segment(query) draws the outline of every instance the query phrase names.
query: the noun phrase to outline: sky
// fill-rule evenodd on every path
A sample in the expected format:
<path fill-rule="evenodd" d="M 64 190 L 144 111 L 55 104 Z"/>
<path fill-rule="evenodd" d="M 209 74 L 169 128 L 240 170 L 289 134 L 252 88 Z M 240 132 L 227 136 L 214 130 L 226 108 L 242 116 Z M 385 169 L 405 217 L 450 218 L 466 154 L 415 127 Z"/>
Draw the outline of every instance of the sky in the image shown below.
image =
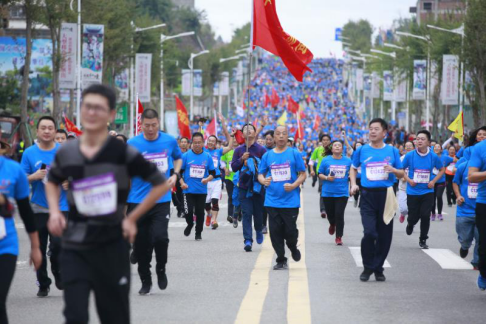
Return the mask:
<path fill-rule="evenodd" d="M 373 26 L 376 33 L 380 27 L 389 29 L 395 18 L 410 18 L 409 7 L 417 5 L 415 0 L 339 0 L 335 1 L 327 0 L 271 0 L 276 2 L 277 9 L 281 24 L 286 32 L 297 38 L 311 50 L 315 57 L 331 57 L 330 52 L 338 57 L 342 57 L 341 43 L 334 40 L 335 28 L 344 26 L 349 20 L 367 19 Z M 233 34 L 233 30 L 240 27 L 250 21 L 252 0 L 196 0 L 195 5 L 198 10 L 205 10 L 209 21 L 216 35 L 220 35 L 226 42 L 230 41 Z"/>

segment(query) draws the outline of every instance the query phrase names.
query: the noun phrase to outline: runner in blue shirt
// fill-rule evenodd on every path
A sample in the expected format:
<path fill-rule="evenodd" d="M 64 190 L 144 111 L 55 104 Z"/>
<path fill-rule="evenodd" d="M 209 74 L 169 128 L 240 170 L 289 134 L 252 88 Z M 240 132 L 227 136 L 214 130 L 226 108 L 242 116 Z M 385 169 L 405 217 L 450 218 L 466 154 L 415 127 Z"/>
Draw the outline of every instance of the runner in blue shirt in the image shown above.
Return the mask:
<path fill-rule="evenodd" d="M 301 253 L 297 247 L 298 235 L 298 231 L 296 222 L 299 213 L 300 203 L 300 186 L 306 178 L 305 165 L 298 151 L 292 148 L 287 147 L 288 133 L 286 126 L 278 126 L 274 131 L 274 136 L 276 147 L 272 150 L 265 153 L 260 164 L 258 179 L 260 183 L 266 187 L 266 192 L 264 205 L 269 213 L 269 228 L 272 245 L 277 255 L 276 264 L 273 270 L 281 270 L 287 268 L 287 259 L 285 256 L 285 245 L 287 245 L 291 251 L 293 260 L 298 261 L 301 259 Z"/>
<path fill-rule="evenodd" d="M 37 122 L 37 144 L 26 149 L 22 157 L 21 165 L 32 187 L 32 192 L 31 203 L 36 221 L 37 230 L 39 234 L 40 246 L 43 258 L 42 264 L 39 270 L 37 271 L 38 297 L 44 297 L 48 296 L 52 280 L 48 277 L 47 262 L 47 249 L 49 245 L 50 255 L 49 260 L 51 264 L 51 271 L 54 277 L 56 287 L 60 290 L 63 289 L 61 281 L 59 262 L 59 257 L 61 250 L 61 244 L 60 239 L 50 234 L 47 227 L 49 215 L 45 189 L 45 185 L 47 182 L 47 175 L 56 154 L 61 145 L 55 142 L 56 130 L 56 124 L 54 120 L 51 116 L 41 116 Z M 60 210 L 66 214 L 69 210 L 65 191 L 68 187 L 68 183 L 64 181 L 59 204 Z"/>
<path fill-rule="evenodd" d="M 203 134 L 197 132 L 192 135 L 192 149 L 187 152 L 183 155 L 183 160 L 181 170 L 181 188 L 183 189 L 184 197 L 185 215 L 187 226 L 184 231 L 184 236 L 189 236 L 194 225 L 194 221 L 193 216 L 196 215 L 196 225 L 195 240 L 200 241 L 202 238 L 201 234 L 203 230 L 206 197 L 207 195 L 207 184 L 216 176 L 216 172 L 213 161 L 210 155 L 203 150 L 204 140 Z"/>
<path fill-rule="evenodd" d="M 36 270 L 41 266 L 42 260 L 42 255 L 39 246 L 39 240 L 34 217 L 29 201 L 29 184 L 26 176 L 20 165 L 14 161 L 4 157 L 10 146 L 0 138 L 0 323 L 8 323 L 6 308 L 7 295 L 12 282 L 17 262 L 17 258 L 19 253 L 19 245 L 13 216 L 14 206 L 9 199 L 15 200 L 19 209 L 19 213 L 23 221 L 31 243 L 30 260 L 34 265 Z"/>
<path fill-rule="evenodd" d="M 327 157 L 322 160 L 320 167 L 318 171 L 319 176 L 323 181 L 322 191 L 321 195 L 323 198 L 327 215 L 330 224 L 329 229 L 329 234 L 332 235 L 336 234 L 335 242 L 339 247 L 343 244 L 342 240 L 344 228 L 344 214 L 346 206 L 348 202 L 349 195 L 349 176 L 350 168 L 352 163 L 351 159 L 343 155 L 343 143 L 335 140 L 332 144 L 332 155 Z"/>
<path fill-rule="evenodd" d="M 471 264 L 478 270 L 478 266 L 479 259 L 478 252 L 479 242 L 478 231 L 475 225 L 475 214 L 476 200 L 478 192 L 478 183 L 468 183 L 468 162 L 464 162 L 458 166 L 457 171 L 453 180 L 453 189 L 455 192 L 457 199 L 456 230 L 461 247 L 460 248 L 460 255 L 463 259 L 468 255 L 469 249 L 472 244 L 473 239 L 475 238 L 476 244 L 474 250 L 474 256 Z"/>
<path fill-rule="evenodd" d="M 355 152 L 350 173 L 352 195 L 359 189 L 356 181 L 357 175 L 357 169 L 361 168 L 362 177 L 361 202 L 360 210 L 364 229 L 364 237 L 362 238 L 361 249 L 364 270 L 360 276 L 360 281 L 368 281 L 373 272 L 377 281 L 385 281 L 384 270 L 383 266 L 389 251 L 392 240 L 393 226 L 393 219 L 384 220 L 384 210 L 387 203 L 391 203 L 395 176 L 399 179 L 403 177 L 403 172 L 398 149 L 384 143 L 388 127 L 386 121 L 380 118 L 374 118 L 369 123 L 369 143 L 362 146 Z"/>
<path fill-rule="evenodd" d="M 422 130 L 417 133 L 416 140 L 416 150 L 408 153 L 405 157 L 402 163 L 404 169 L 408 169 L 408 173 L 404 175 L 407 185 L 408 223 L 406 230 L 407 235 L 411 235 L 416 224 L 421 220 L 421 228 L 419 242 L 419 246 L 423 249 L 429 248 L 426 242 L 428 235 L 430 224 L 430 216 L 432 205 L 433 205 L 435 184 L 443 177 L 445 168 L 437 154 L 432 153 L 430 146 L 431 134 L 426 130 Z M 435 167 L 439 171 L 435 174 Z"/>
<path fill-rule="evenodd" d="M 171 189 L 165 195 L 160 198 L 154 206 L 139 219 L 137 224 L 139 233 L 136 238 L 131 256 L 131 263 L 138 262 L 138 272 L 142 284 L 139 294 L 146 295 L 150 293 L 152 285 L 151 264 L 153 251 L 155 251 L 156 261 L 156 272 L 158 279 L 158 285 L 161 290 L 166 289 L 168 284 L 166 269 L 169 241 L 168 228 L 170 217 Z M 127 143 L 143 155 L 146 160 L 155 164 L 160 172 L 168 179 L 167 185 L 171 188 L 175 186 L 182 163 L 182 155 L 175 138 L 161 131 L 158 112 L 153 109 L 145 109 L 141 116 L 141 122 L 142 134 L 130 139 Z M 143 202 L 152 188 L 151 184 L 138 177 L 133 177 L 131 181 L 131 189 L 127 201 L 127 212 L 129 213 L 136 209 L 139 204 Z"/>
<path fill-rule="evenodd" d="M 470 160 L 468 165 L 469 169 L 468 174 L 468 181 L 471 183 L 478 183 L 478 193 L 476 201 L 476 223 L 479 233 L 479 270 L 480 272 L 478 280 L 478 287 L 484 291 L 486 288 L 486 273 L 485 275 L 486 265 L 485 261 L 486 245 L 485 231 L 486 229 L 486 197 L 486 140 L 483 141 L 475 145 L 472 150 Z"/>
<path fill-rule="evenodd" d="M 443 207 L 443 195 L 446 188 L 446 178 L 444 173 L 443 176 L 439 179 L 435 185 L 434 192 L 433 206 L 432 207 L 431 221 L 435 221 L 436 216 L 440 222 L 444 220 L 442 213 Z M 438 143 L 434 145 L 434 152 L 439 158 L 442 163 L 443 167 L 445 168 L 455 161 L 449 156 L 443 154 L 443 147 Z M 434 167 L 433 172 L 434 175 L 438 174 L 438 169 Z M 438 212 L 436 215 L 436 204 L 438 208 Z"/>

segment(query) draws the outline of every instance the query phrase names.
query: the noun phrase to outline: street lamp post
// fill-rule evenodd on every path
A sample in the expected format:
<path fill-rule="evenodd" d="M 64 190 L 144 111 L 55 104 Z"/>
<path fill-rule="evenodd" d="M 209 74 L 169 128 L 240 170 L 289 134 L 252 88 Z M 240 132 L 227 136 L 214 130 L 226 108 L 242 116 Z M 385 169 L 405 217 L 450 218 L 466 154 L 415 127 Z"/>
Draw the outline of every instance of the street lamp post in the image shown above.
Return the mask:
<path fill-rule="evenodd" d="M 409 33 L 398 31 L 394 32 L 398 35 L 419 39 L 427 42 L 428 46 L 427 53 L 427 79 L 426 100 L 426 129 L 429 130 L 430 128 L 429 120 L 430 118 L 430 64 L 430 48 L 431 43 L 430 39 L 424 36 L 417 35 Z"/>
<path fill-rule="evenodd" d="M 222 58 L 218 61 L 221 63 L 228 61 L 240 59 L 240 58 L 248 56 L 245 54 L 241 54 L 239 55 L 227 58 Z M 218 93 L 219 99 L 218 97 L 219 112 L 221 115 L 222 111 L 222 104 L 221 85 L 219 81 L 218 86 Z M 228 95 L 229 99 L 230 97 L 230 92 Z M 230 108 L 230 103 L 228 107 Z M 227 101 L 230 102 L 230 100 Z"/>
<path fill-rule="evenodd" d="M 208 50 L 204 50 L 196 54 L 192 53 L 188 62 L 188 65 L 190 69 L 190 118 L 192 121 L 194 116 L 193 101 L 194 91 L 193 86 L 194 88 L 193 69 L 193 59 L 201 55 L 209 53 L 209 51 Z"/>
<path fill-rule="evenodd" d="M 161 33 L 160 46 L 161 46 L 160 57 L 160 126 L 163 130 L 164 128 L 164 117 L 165 112 L 164 107 L 164 90 L 163 67 L 163 43 L 168 40 L 181 37 L 194 35 L 195 31 L 189 31 L 191 32 L 186 32 L 171 36 L 167 36 Z"/>

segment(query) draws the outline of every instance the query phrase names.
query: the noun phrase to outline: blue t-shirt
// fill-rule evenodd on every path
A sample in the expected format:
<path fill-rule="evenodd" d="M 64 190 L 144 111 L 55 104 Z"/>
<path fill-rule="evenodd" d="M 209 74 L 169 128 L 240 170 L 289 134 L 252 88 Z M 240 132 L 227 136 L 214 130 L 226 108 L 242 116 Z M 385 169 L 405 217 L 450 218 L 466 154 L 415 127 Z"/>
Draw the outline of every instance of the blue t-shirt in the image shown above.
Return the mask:
<path fill-rule="evenodd" d="M 26 175 L 19 163 L 1 156 L 0 157 L 0 192 L 10 198 L 15 199 L 24 199 L 29 197 L 30 190 L 29 189 L 29 183 Z M 6 236 L 2 239 L 0 239 L 0 254 L 7 254 L 18 255 L 19 251 L 17 233 L 15 227 L 14 218 L 4 218 L 5 224 Z"/>
<path fill-rule="evenodd" d="M 143 155 L 146 160 L 156 164 L 160 172 L 165 175 L 166 178 L 169 178 L 173 168 L 173 162 L 182 158 L 182 154 L 175 138 L 174 137 L 163 132 L 159 132 L 159 135 L 157 139 L 153 141 L 146 140 L 143 134 L 137 136 L 130 139 L 127 143 L 135 148 Z M 150 183 L 144 181 L 139 177 L 132 178 L 131 189 L 127 201 L 129 203 L 140 203 L 145 199 L 152 187 Z M 165 195 L 160 198 L 157 203 L 171 202 L 171 191 L 168 191 Z"/>
<path fill-rule="evenodd" d="M 362 175 L 361 180 L 361 185 L 366 188 L 384 188 L 393 186 L 396 178 L 392 173 L 386 173 L 384 168 L 387 164 L 397 169 L 402 169 L 399 150 L 389 145 L 384 145 L 384 147 L 379 149 L 374 148 L 368 144 L 365 144 L 357 149 L 353 157 L 352 164 L 357 170 L 360 166 Z"/>
<path fill-rule="evenodd" d="M 474 167 L 478 168 L 480 172 L 486 171 L 486 140 L 485 140 L 476 144 L 471 151 L 471 155 L 468 167 Z M 478 186 L 478 194 L 476 202 L 479 203 L 486 204 L 486 180 L 480 182 Z"/>
<path fill-rule="evenodd" d="M 263 174 L 265 178 L 271 176 L 272 180 L 270 186 L 266 188 L 266 190 L 264 206 L 278 208 L 300 208 L 300 189 L 297 188 L 289 192 L 285 192 L 284 185 L 286 183 L 294 183 L 298 177 L 298 172 L 305 172 L 305 164 L 300 154 L 297 150 L 288 147 L 284 152 L 276 153 L 275 150 L 268 151 L 262 158 L 259 168 L 259 174 Z"/>
<path fill-rule="evenodd" d="M 406 191 L 408 195 L 422 195 L 434 192 L 434 188 L 428 188 L 428 183 L 435 178 L 434 169 L 440 170 L 443 166 L 442 162 L 438 156 L 430 150 L 426 156 L 421 156 L 414 150 L 406 154 L 402 163 L 403 168 L 408 170 L 408 177 L 414 181 L 416 184 L 413 188 L 408 182 Z"/>
<path fill-rule="evenodd" d="M 199 154 L 195 154 L 193 150 L 190 150 L 183 155 L 183 159 L 182 170 L 184 170 L 183 178 L 185 183 L 188 185 L 188 189 L 183 190 L 184 193 L 201 194 L 207 194 L 207 185 L 200 182 L 202 179 L 208 177 L 210 171 L 215 170 L 214 165 L 212 158 L 208 153 L 204 151 Z"/>
<path fill-rule="evenodd" d="M 216 174 L 216 177 L 211 181 L 215 181 L 220 180 L 219 176 L 221 176 L 221 172 L 220 170 L 221 166 L 220 165 L 220 161 L 223 154 L 223 150 L 222 148 L 218 149 L 215 149 L 211 150 L 207 148 L 204 148 L 204 151 L 208 153 L 211 156 L 215 170 Z"/>
<path fill-rule="evenodd" d="M 461 205 L 457 205 L 457 217 L 475 217 L 476 213 L 475 209 L 476 207 L 476 203 L 478 184 L 470 184 L 468 181 L 468 169 L 467 167 L 468 163 L 464 162 L 458 166 L 453 181 L 455 183 L 459 186 L 461 196 L 464 196 L 465 202 Z"/>
<path fill-rule="evenodd" d="M 323 159 L 320 166 L 318 173 L 323 174 L 327 176 L 330 175 L 330 170 L 335 177 L 334 181 L 323 181 L 321 197 L 349 197 L 349 173 L 352 162 L 350 158 L 346 157 L 342 157 L 341 159 L 334 159 L 333 156 L 328 156 Z"/>
<path fill-rule="evenodd" d="M 357 171 L 356 177 L 357 179 L 361 179 L 361 174 L 362 176 L 361 169 L 360 167 Z M 352 162 L 354 158 L 355 153 L 356 155 L 356 150 L 354 151 L 353 152 L 350 158 L 351 158 Z"/>
<path fill-rule="evenodd" d="M 42 164 L 45 164 L 48 172 L 51 164 L 53 162 L 55 155 L 60 146 L 57 142 L 52 150 L 47 151 L 41 150 L 38 145 L 33 145 L 25 150 L 22 156 L 21 165 L 24 171 L 27 175 L 31 175 L 41 168 Z M 47 176 L 42 180 L 31 181 L 32 193 L 31 202 L 42 207 L 48 208 L 48 206 L 45 191 L 45 184 L 47 181 Z M 60 203 L 60 211 L 68 211 L 69 209 L 66 195 L 66 191 L 61 188 Z"/>
<path fill-rule="evenodd" d="M 456 156 L 459 160 L 462 156 L 463 158 L 464 151 L 464 147 L 461 147 L 457 153 Z"/>
<path fill-rule="evenodd" d="M 451 164 L 449 163 L 453 163 L 453 158 L 452 158 L 448 156 L 444 156 L 444 155 L 440 157 L 440 161 L 442 162 L 443 167 L 447 167 Z M 445 174 L 443 174 L 443 176 L 436 182 L 439 183 L 444 183 L 446 180 Z M 434 171 L 436 177 L 436 174 L 438 174 L 439 169 L 435 169 Z"/>

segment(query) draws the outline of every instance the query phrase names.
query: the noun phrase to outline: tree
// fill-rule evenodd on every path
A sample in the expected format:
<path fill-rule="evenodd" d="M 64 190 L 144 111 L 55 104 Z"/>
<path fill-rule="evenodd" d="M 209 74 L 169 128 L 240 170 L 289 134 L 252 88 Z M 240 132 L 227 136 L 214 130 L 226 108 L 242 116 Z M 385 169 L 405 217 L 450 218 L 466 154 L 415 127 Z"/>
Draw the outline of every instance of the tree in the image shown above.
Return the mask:
<path fill-rule="evenodd" d="M 370 52 L 372 45 L 371 39 L 373 31 L 373 26 L 366 20 L 362 19 L 356 22 L 350 21 L 342 27 L 342 36 L 346 37 L 346 42 L 349 42 L 351 45 L 351 49 L 357 51 L 361 51 L 362 53 L 366 53 Z"/>

